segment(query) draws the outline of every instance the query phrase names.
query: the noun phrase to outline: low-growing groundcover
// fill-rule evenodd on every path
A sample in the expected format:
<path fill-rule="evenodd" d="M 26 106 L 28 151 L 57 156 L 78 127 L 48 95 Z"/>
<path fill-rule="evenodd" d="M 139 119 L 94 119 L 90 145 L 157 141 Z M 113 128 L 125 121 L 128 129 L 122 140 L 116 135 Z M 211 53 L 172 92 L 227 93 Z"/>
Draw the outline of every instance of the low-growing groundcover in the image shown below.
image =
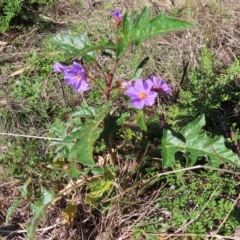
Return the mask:
<path fill-rule="evenodd" d="M 196 68 L 189 62 L 183 61 L 182 77 L 176 71 L 179 67 L 178 62 L 169 71 L 167 62 L 174 62 L 173 56 L 178 59 L 177 51 L 171 58 L 163 47 L 171 33 L 183 42 L 189 41 L 189 36 L 194 35 L 201 19 L 197 21 L 191 15 L 192 11 L 218 14 L 221 2 L 204 5 L 187 5 L 181 10 L 177 4 L 168 14 L 154 12 L 156 7 L 118 11 L 118 7 L 109 1 L 90 6 L 95 11 L 102 11 L 103 15 L 94 14 L 90 16 L 105 19 L 101 26 L 96 20 L 92 22 L 83 18 L 80 26 L 73 22 L 73 33 L 62 30 L 43 39 L 43 46 L 25 57 L 21 70 L 6 74 L 16 67 L 6 62 L 3 69 L 1 120 L 0 128 L 2 133 L 0 164 L 1 181 L 0 186 L 0 235 L 4 239 L 189 239 L 237 239 L 239 223 L 239 148 L 238 79 L 240 74 L 237 50 L 234 59 L 229 63 L 224 62 L 211 52 L 213 40 L 208 36 L 204 46 L 194 53 Z M 166 61 L 166 65 L 158 65 L 159 61 L 158 51 Z M 192 56 L 193 45 L 186 49 L 185 56 Z M 26 43 L 21 41 L 13 43 L 14 47 L 24 47 Z M 80 7 L 86 7 L 86 13 L 90 13 L 89 6 L 81 2 Z M 173 82 L 171 74 L 180 78 L 179 82 Z M 178 47 L 174 44 L 168 51 Z M 204 27 L 204 36 L 209 32 Z M 3 48 L 2 53 L 10 50 Z M 87 32 L 83 26 L 88 26 Z M 185 39 L 186 31 L 189 35 Z"/>

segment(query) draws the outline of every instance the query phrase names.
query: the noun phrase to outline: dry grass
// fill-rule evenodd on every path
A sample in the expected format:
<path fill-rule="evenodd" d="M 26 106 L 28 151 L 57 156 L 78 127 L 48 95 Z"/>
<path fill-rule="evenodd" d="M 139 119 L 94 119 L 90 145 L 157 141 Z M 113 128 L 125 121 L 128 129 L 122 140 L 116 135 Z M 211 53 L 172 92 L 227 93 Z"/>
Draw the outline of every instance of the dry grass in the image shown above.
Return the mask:
<path fill-rule="evenodd" d="M 180 81 L 183 71 L 183 61 L 189 62 L 191 67 L 197 67 L 199 55 L 204 46 L 208 47 L 214 55 L 216 60 L 216 67 L 218 61 L 228 65 L 238 58 L 240 53 L 240 6 L 237 0 L 187 0 L 169 1 L 157 1 L 153 0 L 135 1 L 120 0 L 116 1 L 85 1 L 80 9 L 74 8 L 74 1 L 68 1 L 58 0 L 53 9 L 43 13 L 59 22 L 66 22 L 62 25 L 57 25 L 58 31 L 63 31 L 77 23 L 85 22 L 90 30 L 97 22 L 103 25 L 108 21 L 107 11 L 101 7 L 103 3 L 109 3 L 117 9 L 124 11 L 139 9 L 146 5 L 151 7 L 153 14 L 164 10 L 170 15 L 181 18 L 195 24 L 195 28 L 189 30 L 167 34 L 145 42 L 141 51 L 150 57 L 150 61 L 144 73 L 146 77 L 153 74 L 166 79 L 172 86 L 176 87 Z M 168 213 L 155 208 L 154 201 L 160 197 L 161 188 L 157 190 L 149 188 L 140 190 L 135 188 L 121 199 L 124 189 L 124 179 L 119 179 L 115 183 L 119 198 L 114 199 L 111 209 L 106 213 L 102 214 L 97 210 L 93 210 L 84 203 L 84 197 L 79 190 L 73 199 L 77 204 L 77 213 L 73 223 L 69 225 L 60 225 L 63 219 L 62 210 L 66 208 L 66 203 L 71 200 L 71 196 L 65 196 L 53 205 L 49 207 L 46 220 L 40 226 L 35 239 L 46 239 L 58 240 L 56 239 L 87 240 L 94 239 L 99 240 L 132 239 L 132 233 L 133 227 L 147 220 L 149 215 L 153 213 L 167 217 Z M 41 56 L 41 48 L 39 43 L 45 39 L 45 33 L 40 32 L 37 25 L 35 31 L 23 32 L 10 31 L 1 35 L 0 41 L 9 43 L 0 49 L 0 62 L 3 66 L 7 63 L 11 63 L 11 68 L 1 69 L 0 85 L 6 84 L 9 74 L 21 67 L 27 66 L 23 57 L 34 48 Z M 9 239 L 18 240 L 25 239 L 26 234 L 25 227 L 31 216 L 29 203 L 22 204 L 13 215 L 8 226 L 4 227 L 6 213 L 14 199 L 21 198 L 20 189 L 21 183 L 11 183 L 12 179 L 8 178 L 1 166 L 0 171 L 1 176 L 0 191 L 0 235 L 3 235 L 2 239 Z M 128 65 L 129 58 L 127 57 L 122 63 Z M 10 104 L 8 108 L 17 107 Z M 17 44 L 12 45 L 13 39 Z M 127 73 L 132 72 L 128 68 Z M 5 100 L 1 98 L 0 103 Z M 1 130 L 5 126 L 0 126 Z M 105 25 L 102 29 L 106 29 Z"/>

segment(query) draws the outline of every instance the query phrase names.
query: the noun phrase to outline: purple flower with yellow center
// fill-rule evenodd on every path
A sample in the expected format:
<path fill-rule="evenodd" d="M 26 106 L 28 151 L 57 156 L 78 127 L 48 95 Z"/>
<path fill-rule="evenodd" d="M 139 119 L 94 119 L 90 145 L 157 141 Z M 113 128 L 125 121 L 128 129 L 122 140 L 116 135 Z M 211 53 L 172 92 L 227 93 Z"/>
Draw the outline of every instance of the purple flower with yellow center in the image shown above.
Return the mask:
<path fill-rule="evenodd" d="M 153 85 L 153 82 L 150 80 L 149 79 L 143 82 L 143 80 L 141 79 L 137 79 L 134 84 L 133 86 L 129 87 L 126 91 L 126 96 L 127 94 L 130 98 L 131 100 L 130 104 L 136 108 L 142 109 L 144 106 L 144 105 L 148 106 L 152 106 L 154 104 L 157 93 L 151 90 Z"/>
<path fill-rule="evenodd" d="M 112 11 L 111 9 L 110 14 L 114 19 L 116 23 L 117 26 L 121 25 L 123 18 L 123 16 L 121 12 L 113 10 Z"/>
<path fill-rule="evenodd" d="M 74 61 L 72 66 L 65 66 L 59 63 L 55 63 L 54 67 L 54 71 L 56 72 L 60 72 L 64 73 L 64 78 L 65 82 L 69 85 L 77 92 L 83 92 L 89 90 L 89 84 L 84 70 L 82 66 L 76 62 L 75 63 Z"/>
<path fill-rule="evenodd" d="M 172 90 L 171 89 L 167 83 L 162 79 L 157 77 L 152 77 L 148 80 L 151 80 L 153 84 L 152 89 L 152 90 L 157 92 L 159 93 L 163 93 L 170 94 Z"/>

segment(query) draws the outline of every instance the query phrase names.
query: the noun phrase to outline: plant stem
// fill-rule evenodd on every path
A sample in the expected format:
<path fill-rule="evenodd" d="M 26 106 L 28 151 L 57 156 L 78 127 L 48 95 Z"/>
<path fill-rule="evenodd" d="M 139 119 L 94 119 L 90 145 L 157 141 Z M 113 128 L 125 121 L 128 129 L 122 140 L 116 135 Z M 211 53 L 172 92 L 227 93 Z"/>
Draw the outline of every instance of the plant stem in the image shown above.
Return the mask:
<path fill-rule="evenodd" d="M 102 68 L 98 62 L 96 62 L 97 66 L 102 74 L 106 82 L 107 82 L 108 76 L 103 70 L 102 72 Z"/>
<path fill-rule="evenodd" d="M 107 80 L 106 78 L 106 82 L 107 88 L 105 92 L 107 101 L 109 101 L 110 97 L 110 94 L 112 89 L 111 87 L 114 75 L 116 71 L 119 61 L 119 60 L 117 57 L 113 65 L 112 69 L 108 75 Z"/>
<path fill-rule="evenodd" d="M 113 79 L 115 73 L 119 62 L 119 60 L 117 57 L 116 59 L 113 66 L 111 71 L 109 75 L 108 76 L 107 83 L 107 87 L 111 88 L 111 86 Z"/>

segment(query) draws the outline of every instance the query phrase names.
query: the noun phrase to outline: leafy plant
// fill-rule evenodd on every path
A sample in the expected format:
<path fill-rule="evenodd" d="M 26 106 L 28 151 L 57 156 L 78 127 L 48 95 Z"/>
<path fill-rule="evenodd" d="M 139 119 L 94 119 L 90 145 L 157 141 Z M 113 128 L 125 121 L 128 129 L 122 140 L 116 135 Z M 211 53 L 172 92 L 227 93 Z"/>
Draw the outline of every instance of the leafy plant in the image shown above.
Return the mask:
<path fill-rule="evenodd" d="M 231 212 L 233 202 L 222 197 L 226 194 L 234 196 L 236 193 L 236 182 L 231 179 L 230 181 L 228 174 L 223 174 L 220 178 L 217 173 L 209 171 L 202 171 L 198 173 L 177 174 L 173 176 L 167 176 L 168 187 L 163 189 L 162 197 L 157 202 L 158 209 L 165 209 L 165 211 L 170 213 L 170 218 L 165 223 L 165 227 L 167 224 L 170 228 L 179 229 L 182 225 L 182 232 L 198 234 L 205 234 L 216 229 L 226 215 L 230 211 L 230 215 L 225 224 L 220 230 L 219 234 L 227 235 L 231 235 L 233 230 L 235 229 L 238 224 L 237 212 L 238 212 L 237 208 Z M 160 230 L 158 224 L 156 231 Z M 173 200 L 169 202 L 169 198 Z"/>
<path fill-rule="evenodd" d="M 149 8 L 144 8 L 142 12 L 138 16 L 136 12 L 134 12 L 125 14 L 123 21 L 123 25 L 122 29 L 117 47 L 117 57 L 121 57 L 129 45 L 129 44 L 133 43 L 138 47 L 142 42 L 148 38 L 154 37 L 158 35 L 164 34 L 170 31 L 182 29 L 192 27 L 193 25 L 187 22 L 179 21 L 179 19 L 175 19 L 167 17 L 164 13 L 161 13 L 154 18 L 150 20 L 150 12 Z"/>
<path fill-rule="evenodd" d="M 9 27 L 11 20 L 21 12 L 23 1 L 21 0 L 1 0 L 0 3 L 0 8 L 2 5 L 2 13 L 0 17 L 0 33 L 5 32 Z"/>
<path fill-rule="evenodd" d="M 48 5 L 52 4 L 54 0 L 47 1 L 45 0 L 31 0 L 27 1 L 19 0 L 0 0 L 0 33 L 4 32 L 10 28 L 15 27 L 20 27 L 18 26 L 14 26 L 12 21 L 18 17 L 27 20 L 25 19 L 29 20 L 31 14 L 29 14 L 29 10 L 31 10 L 32 4 L 36 3 L 44 5 Z M 26 13 L 26 9 L 28 9 L 28 14 Z"/>
<path fill-rule="evenodd" d="M 240 73 L 239 68 L 239 61 L 237 60 L 229 66 L 225 66 L 220 63 L 215 61 L 215 58 L 211 52 L 205 47 L 202 51 L 199 57 L 199 63 L 196 69 L 189 69 L 188 76 L 183 83 L 178 102 L 169 108 L 168 115 L 168 122 L 178 129 L 182 127 L 197 118 L 200 114 L 204 113 L 209 123 L 216 126 L 215 129 L 210 130 L 219 134 L 223 134 L 223 131 L 219 132 L 219 119 L 212 123 L 210 119 L 216 119 L 220 118 L 223 122 L 233 122 L 228 120 L 229 116 L 233 113 L 233 109 L 237 107 L 235 103 L 239 97 L 238 84 L 235 80 Z M 218 72 L 218 69 L 223 69 L 222 72 Z M 236 123 L 238 120 L 239 116 L 237 115 Z"/>
<path fill-rule="evenodd" d="M 148 64 L 149 58 L 136 54 L 137 59 L 130 64 L 132 81 L 119 81 L 117 77 L 124 69 L 121 62 L 130 46 L 139 46 L 147 39 L 173 31 L 193 27 L 191 23 L 168 17 L 163 12 L 151 18 L 150 9 L 146 7 L 140 13 L 134 12 L 122 14 L 117 11 L 109 11 L 114 21 L 113 31 L 107 31 L 94 39 L 88 32 L 81 33 L 76 36 L 71 33 L 57 34 L 48 39 L 48 43 L 64 53 L 64 58 L 59 57 L 59 61 L 64 62 L 73 60 L 72 65 L 65 65 L 57 61 L 53 67 L 55 73 L 63 74 L 64 81 L 77 93 L 71 95 L 80 97 L 78 109 L 73 109 L 67 120 L 63 121 L 59 118 L 54 124 L 52 130 L 55 140 L 50 146 L 51 151 L 56 145 L 55 153 L 48 160 L 49 166 L 60 174 L 69 183 L 57 194 L 44 188 L 39 189 L 40 198 L 31 205 L 33 216 L 27 228 L 27 239 L 33 239 L 38 225 L 45 217 L 46 210 L 50 204 L 64 194 L 71 195 L 72 200 L 63 211 L 68 222 L 72 222 L 77 213 L 77 206 L 73 200 L 75 190 L 81 188 L 81 192 L 85 197 L 82 203 L 96 209 L 103 214 L 108 211 L 116 199 L 122 204 L 120 199 L 129 192 L 137 188 L 141 194 L 142 190 L 153 186 L 152 179 L 165 186 L 153 203 L 156 208 L 161 208 L 162 212 L 171 212 L 171 216 L 163 224 L 163 218 L 159 215 L 151 214 L 150 219 L 154 223 L 144 229 L 136 228 L 134 232 L 135 239 L 152 231 L 166 231 L 171 228 L 179 228 L 187 221 L 183 231 L 203 233 L 214 227 L 214 221 L 220 222 L 232 208 L 231 201 L 219 199 L 228 187 L 229 194 L 236 195 L 235 187 L 229 187 L 229 183 L 222 179 L 220 186 L 218 176 L 203 172 L 194 174 L 189 177 L 179 172 L 173 177 L 158 172 L 168 167 L 176 168 L 185 162 L 187 166 L 193 166 L 200 159 L 205 159 L 212 167 L 218 167 L 224 163 L 240 167 L 238 156 L 225 147 L 225 142 L 223 137 L 210 138 L 203 128 L 206 124 L 204 113 L 217 110 L 207 101 L 197 109 L 201 112 L 195 113 L 195 120 L 189 123 L 178 132 L 159 126 L 159 117 L 160 111 L 156 112 L 155 101 L 162 94 L 170 94 L 172 90 L 167 83 L 159 77 L 153 76 L 145 80 L 141 78 L 144 67 Z M 24 75 L 16 85 L 16 89 L 12 94 L 20 99 L 29 98 L 34 104 L 38 103 L 43 79 L 38 78 L 32 81 Z M 37 65 L 42 71 L 41 76 L 48 79 L 51 69 L 49 61 L 56 61 L 43 58 L 37 61 Z M 209 65 L 210 54 L 203 52 L 205 58 L 199 68 L 209 77 L 214 77 L 213 67 Z M 233 213 L 226 224 L 231 230 L 238 224 Z M 213 89 L 209 86 L 209 93 L 214 94 L 215 89 L 219 90 L 226 79 L 220 79 L 223 81 Z M 21 202 L 15 202 L 9 209 L 8 219 L 11 214 Z M 214 219 L 208 216 L 212 208 L 217 212 L 217 206 L 221 209 L 219 213 L 214 215 Z M 171 113 L 176 117 L 176 126 L 178 122 L 177 113 L 180 109 L 178 105 Z M 223 101 L 229 98 L 225 91 L 220 97 Z M 196 99 L 190 91 L 185 94 L 189 94 L 193 103 Z M 224 226 L 221 231 L 228 234 L 231 232 Z M 231 68 L 231 72 L 237 72 L 237 66 Z M 169 204 L 169 198 L 173 200 L 173 204 Z M 186 206 L 193 211 L 188 213 Z M 161 141 L 160 152 L 157 147 Z M 105 56 L 108 61 L 101 61 Z M 161 228 L 154 221 L 162 224 Z M 19 154 L 24 155 L 21 148 Z M 155 139 L 150 139 L 151 133 Z M 163 131 L 163 135 L 157 134 Z M 156 153 L 157 158 L 152 157 Z"/>
<path fill-rule="evenodd" d="M 163 162 L 163 167 L 168 167 L 174 164 L 175 157 L 175 153 L 179 151 L 183 152 L 183 156 L 184 156 L 187 162 L 186 166 L 193 166 L 197 161 L 198 157 L 206 157 L 206 158 L 212 166 L 217 167 L 227 162 L 231 163 L 233 165 L 240 166 L 240 162 L 237 155 L 230 150 L 224 147 L 224 138 L 221 136 L 211 139 L 205 134 L 200 134 L 201 128 L 205 126 L 205 119 L 204 114 L 182 129 L 179 133 L 172 133 L 170 130 L 164 129 L 161 150 L 162 148 Z"/>
<path fill-rule="evenodd" d="M 239 138 L 238 90 L 239 64 L 237 60 L 231 66 L 225 66 L 215 60 L 213 55 L 205 47 L 199 57 L 199 63 L 196 69 L 190 69 L 180 89 L 179 98 L 174 101 L 176 92 L 160 77 L 152 76 L 163 67 L 151 65 L 157 55 L 149 40 L 142 49 L 139 48 L 144 41 L 169 32 L 194 27 L 191 23 L 168 17 L 163 12 L 152 18 L 149 8 L 145 8 L 140 12 L 128 12 L 123 15 L 117 11 L 110 11 L 113 25 L 104 23 L 104 27 L 91 26 L 92 22 L 87 17 L 76 25 L 72 32 L 57 34 L 49 38 L 46 51 L 37 51 L 25 58 L 29 68 L 22 74 L 9 77 L 0 96 L 8 100 L 8 107 L 2 108 L 0 114 L 2 129 L 29 135 L 23 139 L 3 138 L 4 145 L 1 149 L 0 172 L 7 173 L 12 177 L 24 179 L 24 184 L 18 198 L 13 201 L 7 212 L 5 220 L 6 225 L 14 222 L 14 215 L 21 206 L 32 204 L 27 214 L 32 217 L 27 226 L 27 239 L 34 239 L 37 228 L 47 215 L 61 214 L 59 225 L 71 225 L 72 230 L 81 223 L 81 231 L 86 238 L 107 239 L 117 239 L 121 236 L 136 239 L 158 239 L 171 238 L 170 233 L 188 234 L 194 239 L 204 239 L 213 233 L 230 236 L 239 224 L 237 203 L 239 159 L 237 155 L 227 148 L 233 142 L 237 146 Z M 23 1 L 21 12 L 15 17 L 21 17 L 25 4 L 37 6 L 44 4 L 46 0 Z M 235 135 L 225 136 L 226 129 L 221 128 L 221 121 L 234 130 Z M 110 9 L 113 4 L 99 2 L 101 6 Z M 46 139 L 40 142 L 30 138 L 39 136 Z M 176 15 L 186 12 L 176 8 Z M 51 129 L 49 134 L 53 138 L 48 138 L 46 128 Z M 48 237 L 43 231 L 38 238 Z M 96 224 L 102 228 L 97 234 Z M 71 1 L 70 6 L 74 5 L 77 1 Z M 59 50 L 54 52 L 50 45 Z M 104 21 L 111 17 L 104 15 Z M 52 214 L 54 207 L 59 209 Z M 10 26 L 14 24 L 15 16 Z M 46 141 L 51 140 L 50 146 Z M 168 66 L 172 66 L 170 59 Z M 11 63 L 7 67 L 12 68 Z"/>
<path fill-rule="evenodd" d="M 69 152 L 66 157 L 71 161 L 72 159 L 76 159 L 76 161 L 84 165 L 90 166 L 94 166 L 94 160 L 92 155 L 93 151 L 93 146 L 96 141 L 100 135 L 101 131 L 100 125 L 109 111 L 112 102 L 108 102 L 100 108 L 96 109 L 91 107 L 81 109 L 74 113 L 73 116 L 78 117 L 86 118 L 86 122 L 80 125 L 80 129 L 74 131 L 67 135 L 59 145 L 58 151 L 65 148 L 66 152 Z"/>
<path fill-rule="evenodd" d="M 27 238 L 25 239 L 30 240 L 34 239 L 35 233 L 38 226 L 39 222 L 45 218 L 45 213 L 47 208 L 55 198 L 55 195 L 53 191 L 42 188 L 41 191 L 41 199 L 35 203 L 31 205 L 31 209 L 33 214 L 33 217 L 29 223 L 27 227 L 27 233 L 28 231 Z"/>

